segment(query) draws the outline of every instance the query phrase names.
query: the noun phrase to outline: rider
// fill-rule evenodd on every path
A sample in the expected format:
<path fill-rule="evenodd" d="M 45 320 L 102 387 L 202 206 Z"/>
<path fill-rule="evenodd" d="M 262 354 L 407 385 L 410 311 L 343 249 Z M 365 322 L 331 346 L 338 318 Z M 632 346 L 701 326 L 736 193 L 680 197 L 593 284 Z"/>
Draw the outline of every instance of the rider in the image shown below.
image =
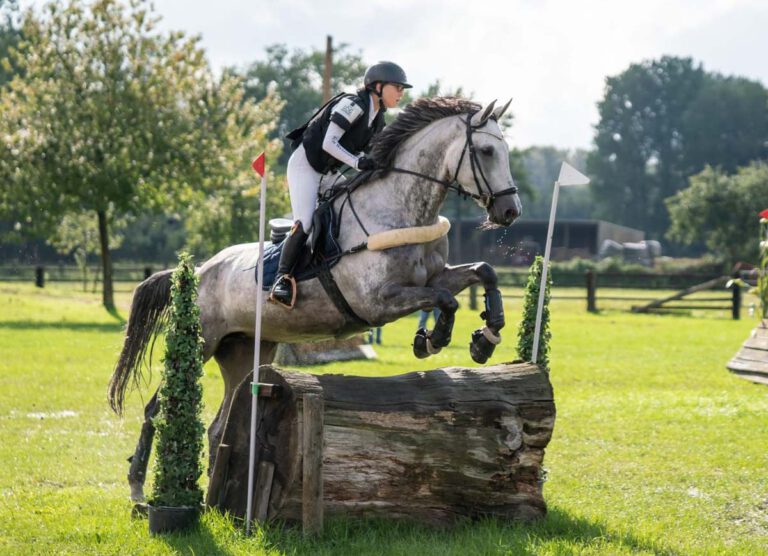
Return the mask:
<path fill-rule="evenodd" d="M 411 87 L 402 68 L 393 62 L 383 61 L 369 67 L 364 74 L 364 88 L 358 90 L 356 94 L 341 94 L 330 101 L 308 122 L 290 133 L 287 138 L 294 139 L 294 151 L 287 164 L 287 174 L 294 224 L 283 246 L 276 277 L 269 299 L 292 309 L 295 300 L 296 284 L 292 274 L 300 252 L 308 237 L 311 227 L 320 182 L 323 176 L 334 172 L 343 164 L 359 170 L 372 170 L 375 166 L 372 159 L 365 156 L 364 152 L 373 136 L 384 128 L 384 113 L 387 108 L 395 108 L 403 95 L 404 89 Z"/>

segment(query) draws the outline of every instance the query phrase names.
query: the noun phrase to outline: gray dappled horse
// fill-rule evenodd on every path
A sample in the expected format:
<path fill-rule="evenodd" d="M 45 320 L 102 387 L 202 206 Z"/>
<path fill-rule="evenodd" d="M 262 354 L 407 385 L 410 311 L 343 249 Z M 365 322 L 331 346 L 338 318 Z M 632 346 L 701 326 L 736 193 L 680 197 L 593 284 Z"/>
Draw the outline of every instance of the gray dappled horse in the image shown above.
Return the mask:
<path fill-rule="evenodd" d="M 509 167 L 509 151 L 497 122 L 508 105 L 494 109 L 494 103 L 484 107 L 457 98 L 419 99 L 403 110 L 394 123 L 377 136 L 371 153 L 380 167 L 365 184 L 334 200 L 335 211 L 344 210 L 339 242 L 342 251 L 353 251 L 340 259 L 330 271 L 350 310 L 340 311 L 316 278 L 299 283 L 298 300 L 293 310 L 271 303 L 264 303 L 260 364 L 270 363 L 279 342 L 297 342 L 349 335 L 389 323 L 420 309 L 440 308 L 441 312 L 433 330 L 417 332 L 413 351 L 418 358 L 434 354 L 449 343 L 458 304 L 454 296 L 472 284 L 482 283 L 485 289 L 484 327 L 474 332 L 469 350 L 474 360 L 484 364 L 500 340 L 499 330 L 505 325 L 502 304 L 494 269 L 484 262 L 447 266 L 448 242 L 446 235 L 425 243 L 403 245 L 382 250 L 358 249 L 372 235 L 390 230 L 434 226 L 447 193 L 452 190 L 473 199 L 486 209 L 489 225 L 509 226 L 520 214 L 521 206 Z M 229 246 L 197 269 L 200 278 L 198 303 L 200 307 L 205 360 L 215 357 L 224 379 L 224 400 L 208 432 L 212 465 L 235 387 L 252 371 L 256 291 L 253 269 L 258 259 L 258 243 Z M 159 272 L 141 283 L 135 291 L 122 352 L 110 382 L 109 397 L 112 408 L 120 415 L 127 386 L 140 380 L 144 355 L 155 334 L 160 331 L 170 298 L 170 271 Z M 146 418 L 128 476 L 133 501 L 143 501 L 143 486 L 154 430 L 151 419 L 156 410 L 156 392 L 144 411 Z"/>

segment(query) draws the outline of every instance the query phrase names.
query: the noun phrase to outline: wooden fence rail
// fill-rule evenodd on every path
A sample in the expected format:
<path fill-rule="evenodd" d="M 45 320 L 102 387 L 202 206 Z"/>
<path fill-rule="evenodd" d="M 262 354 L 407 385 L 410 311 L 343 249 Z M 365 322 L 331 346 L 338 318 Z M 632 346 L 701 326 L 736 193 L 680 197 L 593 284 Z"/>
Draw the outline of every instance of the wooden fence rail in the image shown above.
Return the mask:
<path fill-rule="evenodd" d="M 552 272 L 554 284 L 559 288 L 553 292 L 552 298 L 558 300 L 584 300 L 588 312 L 598 312 L 599 301 L 649 302 L 655 301 L 650 295 L 645 297 L 614 295 L 599 295 L 599 289 L 678 290 L 689 291 L 706 282 L 716 282 L 723 278 L 709 274 L 678 274 L 557 271 Z M 101 267 L 88 267 L 85 275 L 80 267 L 68 265 L 51 265 L 47 266 L 21 265 L 12 266 L 0 265 L 0 282 L 30 282 L 41 288 L 50 282 L 87 283 L 95 289 L 101 282 Z M 742 300 L 740 289 L 734 284 L 728 297 L 696 298 L 687 300 L 695 305 L 670 304 L 676 296 L 682 299 L 682 295 L 672 296 L 652 309 L 661 312 L 681 310 L 730 310 L 734 319 L 739 319 Z M 527 269 L 497 269 L 499 285 L 508 289 L 504 295 L 508 298 L 521 298 L 528 275 Z M 127 266 L 115 265 L 113 272 L 113 282 L 136 284 L 162 268 L 149 266 Z M 468 293 L 469 308 L 476 311 L 482 302 L 477 286 L 472 286 Z M 564 294 L 560 288 L 584 289 L 584 295 Z M 702 302 L 722 302 L 722 305 L 701 305 Z"/>

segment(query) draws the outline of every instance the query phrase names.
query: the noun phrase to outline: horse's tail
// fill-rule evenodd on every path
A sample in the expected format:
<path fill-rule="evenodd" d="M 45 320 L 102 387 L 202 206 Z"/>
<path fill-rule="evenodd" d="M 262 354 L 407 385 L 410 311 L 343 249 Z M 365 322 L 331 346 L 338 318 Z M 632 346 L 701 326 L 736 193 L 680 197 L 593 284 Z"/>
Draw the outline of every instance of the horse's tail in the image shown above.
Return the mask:
<path fill-rule="evenodd" d="M 109 402 L 111 407 L 118 415 L 122 414 L 126 389 L 131 380 L 138 387 L 142 374 L 141 369 L 147 349 L 165 324 L 170 297 L 172 270 L 166 270 L 154 274 L 139 284 L 134 293 L 123 347 L 109 384 Z"/>

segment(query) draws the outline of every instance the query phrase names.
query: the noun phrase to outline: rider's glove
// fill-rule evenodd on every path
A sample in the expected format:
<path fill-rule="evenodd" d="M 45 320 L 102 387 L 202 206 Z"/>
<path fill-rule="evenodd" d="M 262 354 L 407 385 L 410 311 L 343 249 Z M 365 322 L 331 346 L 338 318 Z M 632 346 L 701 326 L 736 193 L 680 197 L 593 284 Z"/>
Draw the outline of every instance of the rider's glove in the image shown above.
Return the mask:
<path fill-rule="evenodd" d="M 372 170 L 376 168 L 376 165 L 374 160 L 368 157 L 364 156 L 360 156 L 357 161 L 357 169 L 363 171 L 368 170 Z"/>

